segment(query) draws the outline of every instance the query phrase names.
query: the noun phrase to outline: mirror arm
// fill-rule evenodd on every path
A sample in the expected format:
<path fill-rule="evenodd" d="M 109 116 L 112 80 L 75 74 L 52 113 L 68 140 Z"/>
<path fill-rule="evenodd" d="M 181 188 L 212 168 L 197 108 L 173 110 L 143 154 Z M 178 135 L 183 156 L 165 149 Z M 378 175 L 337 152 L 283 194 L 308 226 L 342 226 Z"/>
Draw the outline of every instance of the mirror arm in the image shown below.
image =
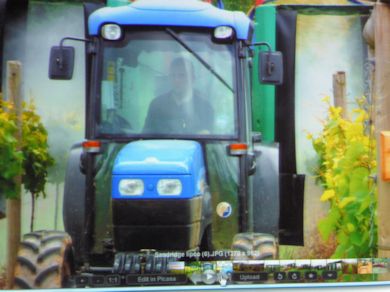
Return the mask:
<path fill-rule="evenodd" d="M 271 53 L 272 51 L 272 49 L 270 45 L 268 44 L 270 43 L 264 42 L 258 42 L 256 43 L 248 44 L 249 47 L 256 46 L 266 46 L 268 48 L 268 52 Z"/>
<path fill-rule="evenodd" d="M 60 69 L 63 69 L 63 50 L 64 42 L 67 40 L 79 41 L 87 43 L 92 42 L 91 40 L 81 38 L 71 37 L 65 37 L 61 39 L 59 47 L 60 47 L 60 57 L 56 59 L 56 61 Z"/>
<path fill-rule="evenodd" d="M 71 37 L 65 37 L 61 39 L 60 43 L 60 47 L 62 47 L 65 40 L 69 40 L 78 41 L 85 42 L 87 43 L 92 41 L 88 39 L 79 38 Z"/>
<path fill-rule="evenodd" d="M 266 46 L 268 50 L 267 59 L 266 61 L 267 65 L 267 75 L 270 76 L 271 76 L 275 66 L 274 64 L 270 62 L 270 56 L 272 52 L 272 49 L 269 43 L 265 42 L 258 42 L 256 43 L 251 44 L 248 46 Z"/>

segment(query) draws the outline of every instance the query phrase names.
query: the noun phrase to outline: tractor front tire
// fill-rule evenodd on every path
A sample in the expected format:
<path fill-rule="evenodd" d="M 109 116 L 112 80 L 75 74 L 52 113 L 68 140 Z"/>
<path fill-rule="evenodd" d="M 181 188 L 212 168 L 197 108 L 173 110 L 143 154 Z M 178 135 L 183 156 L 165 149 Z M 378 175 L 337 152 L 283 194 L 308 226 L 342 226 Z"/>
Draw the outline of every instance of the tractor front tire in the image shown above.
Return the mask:
<path fill-rule="evenodd" d="M 255 260 L 278 259 L 278 244 L 276 239 L 273 235 L 269 234 L 261 233 L 240 233 L 235 235 L 232 246 L 233 256 L 233 260 Z"/>
<path fill-rule="evenodd" d="M 73 258 L 71 237 L 66 232 L 52 231 L 37 231 L 25 235 L 20 245 L 17 257 L 13 287 L 15 289 L 29 289 L 52 288 L 62 288 L 66 287 L 67 282 L 73 271 Z"/>

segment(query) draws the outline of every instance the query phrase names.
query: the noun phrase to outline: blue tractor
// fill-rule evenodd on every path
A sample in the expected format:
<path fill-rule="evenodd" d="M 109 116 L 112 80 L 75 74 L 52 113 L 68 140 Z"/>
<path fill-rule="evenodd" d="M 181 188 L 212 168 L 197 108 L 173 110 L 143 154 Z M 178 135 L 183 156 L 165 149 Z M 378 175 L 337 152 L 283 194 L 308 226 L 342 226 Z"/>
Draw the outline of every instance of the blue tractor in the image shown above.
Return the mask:
<path fill-rule="evenodd" d="M 21 288 L 46 288 L 76 286 L 116 286 L 156 284 L 184 284 L 188 279 L 183 275 L 172 272 L 173 266 L 181 261 L 248 259 L 276 258 L 277 254 L 278 218 L 279 214 L 277 149 L 261 145 L 261 134 L 252 132 L 251 117 L 251 87 L 254 46 L 268 44 L 252 42 L 253 29 L 251 20 L 242 12 L 230 12 L 201 1 L 191 0 L 141 0 L 107 8 L 97 4 L 85 4 L 86 39 L 65 37 L 59 46 L 52 48 L 49 67 L 49 77 L 53 79 L 71 79 L 74 65 L 75 50 L 63 42 L 76 41 L 86 42 L 86 124 L 85 141 L 72 147 L 66 171 L 63 215 L 66 232 L 40 231 L 25 235 L 18 258 L 14 287 Z M 260 54 L 259 83 L 280 84 L 282 77 L 281 55 L 268 49 Z M 264 202 L 263 213 L 257 211 L 255 202 Z M 269 162 L 266 157 L 277 157 Z"/>

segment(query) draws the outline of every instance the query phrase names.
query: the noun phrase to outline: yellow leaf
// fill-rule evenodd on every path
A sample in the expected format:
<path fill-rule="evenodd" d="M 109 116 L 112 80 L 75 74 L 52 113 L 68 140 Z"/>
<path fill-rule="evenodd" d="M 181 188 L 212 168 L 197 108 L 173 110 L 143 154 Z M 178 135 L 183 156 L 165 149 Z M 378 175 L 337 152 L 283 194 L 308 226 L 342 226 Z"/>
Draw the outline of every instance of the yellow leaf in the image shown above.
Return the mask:
<path fill-rule="evenodd" d="M 342 108 L 340 107 L 330 107 L 329 109 L 330 115 L 332 119 L 338 119 L 336 118 L 340 117 L 342 110 Z"/>
<path fill-rule="evenodd" d="M 356 99 L 357 104 L 361 107 L 366 103 L 366 99 L 363 95 L 363 97 L 359 98 Z"/>
<path fill-rule="evenodd" d="M 323 97 L 321 101 L 327 103 L 331 102 L 330 101 L 330 96 L 326 96 L 324 97 Z"/>
<path fill-rule="evenodd" d="M 361 111 L 358 116 L 355 120 L 355 122 L 360 123 L 361 123 L 367 120 L 368 119 L 368 115 L 363 111 Z"/>
<path fill-rule="evenodd" d="M 352 223 L 348 223 L 347 225 L 347 229 L 350 233 L 354 232 L 356 228 L 355 227 Z"/>
<path fill-rule="evenodd" d="M 334 185 L 334 177 L 332 173 L 328 172 L 327 171 L 324 175 L 325 181 L 328 187 L 332 188 Z M 327 191 L 325 191 L 323 195 L 324 196 Z M 328 195 L 329 194 L 325 195 L 328 196 Z M 325 200 L 327 200 L 326 198 Z"/>
<path fill-rule="evenodd" d="M 328 200 L 334 197 L 335 195 L 335 191 L 331 189 L 329 190 L 324 191 L 324 192 L 321 197 L 320 200 L 321 201 L 323 202 Z"/>
<path fill-rule="evenodd" d="M 339 204 L 339 208 L 342 209 L 344 208 L 349 204 L 355 201 L 357 199 L 353 197 L 347 197 L 343 199 L 342 199 L 340 203 Z"/>

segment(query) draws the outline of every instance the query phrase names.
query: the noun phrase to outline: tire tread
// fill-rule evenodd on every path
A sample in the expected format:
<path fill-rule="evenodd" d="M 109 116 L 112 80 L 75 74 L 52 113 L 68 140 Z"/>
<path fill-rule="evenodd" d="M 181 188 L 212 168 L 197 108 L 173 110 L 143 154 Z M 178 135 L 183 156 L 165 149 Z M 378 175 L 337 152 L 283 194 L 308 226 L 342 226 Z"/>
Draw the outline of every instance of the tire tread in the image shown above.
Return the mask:
<path fill-rule="evenodd" d="M 233 259 L 242 260 L 257 260 L 272 259 L 276 259 L 278 255 L 278 246 L 277 241 L 275 237 L 269 234 L 257 233 L 240 233 L 235 235 L 232 246 L 232 250 L 241 252 L 241 256 L 236 257 Z"/>
<path fill-rule="evenodd" d="M 19 248 L 17 259 L 13 286 L 17 289 L 31 289 L 54 288 L 63 288 L 63 280 L 67 278 L 67 273 L 73 269 L 70 266 L 72 262 L 71 245 L 71 238 L 67 233 L 58 231 L 35 231 L 24 236 Z M 65 265 L 70 269 L 64 270 Z"/>
<path fill-rule="evenodd" d="M 27 282 L 24 278 L 19 277 L 15 277 L 14 280 L 14 289 L 33 289 L 34 287 Z"/>
<path fill-rule="evenodd" d="M 22 265 L 23 266 L 27 267 L 32 274 L 36 273 L 37 269 L 36 266 L 32 260 L 26 256 L 19 255 L 16 260 L 18 264 Z"/>

